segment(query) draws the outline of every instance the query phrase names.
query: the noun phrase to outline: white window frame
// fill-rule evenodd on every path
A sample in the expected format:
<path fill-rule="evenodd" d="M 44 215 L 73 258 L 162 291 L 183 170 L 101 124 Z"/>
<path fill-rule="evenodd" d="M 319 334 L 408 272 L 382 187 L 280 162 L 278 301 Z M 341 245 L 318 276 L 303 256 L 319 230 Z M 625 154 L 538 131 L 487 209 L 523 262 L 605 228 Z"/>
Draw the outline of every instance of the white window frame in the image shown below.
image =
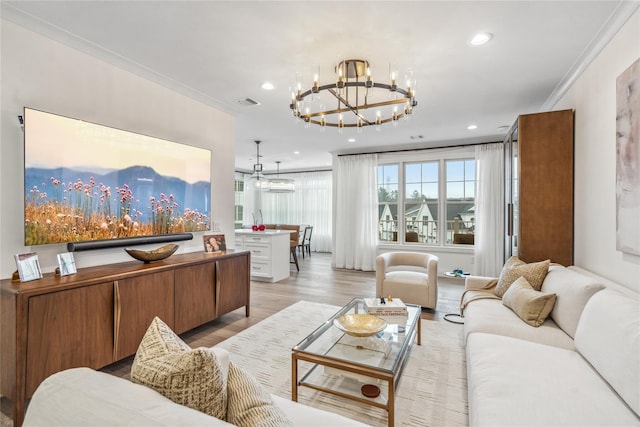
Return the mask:
<path fill-rule="evenodd" d="M 379 154 L 378 166 L 397 164 L 399 173 L 398 181 L 398 230 L 405 230 L 405 184 L 406 180 L 405 173 L 405 164 L 412 163 L 419 163 L 439 161 L 438 178 L 438 244 L 420 243 L 406 243 L 404 233 L 398 233 L 397 241 L 379 241 L 380 245 L 392 245 L 428 246 L 442 248 L 446 247 L 455 248 L 462 246 L 446 242 L 446 209 L 447 205 L 446 198 L 447 194 L 446 189 L 446 160 L 468 160 L 475 159 L 475 146 L 471 145 L 450 148 L 432 149 Z M 464 245 L 467 249 L 472 249 L 474 245 Z"/>

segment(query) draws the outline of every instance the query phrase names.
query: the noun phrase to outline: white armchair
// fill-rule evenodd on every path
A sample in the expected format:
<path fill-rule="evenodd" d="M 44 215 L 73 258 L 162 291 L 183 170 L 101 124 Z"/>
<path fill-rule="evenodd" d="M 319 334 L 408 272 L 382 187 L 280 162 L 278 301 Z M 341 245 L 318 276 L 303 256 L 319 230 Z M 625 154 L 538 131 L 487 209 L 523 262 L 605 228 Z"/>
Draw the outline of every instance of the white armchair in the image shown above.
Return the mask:
<path fill-rule="evenodd" d="M 437 284 L 437 266 L 439 258 L 433 254 L 412 252 L 390 252 L 379 255 L 376 259 L 376 297 L 385 296 L 399 297 L 404 303 L 418 304 L 424 307 L 435 309 L 437 304 L 438 295 Z"/>

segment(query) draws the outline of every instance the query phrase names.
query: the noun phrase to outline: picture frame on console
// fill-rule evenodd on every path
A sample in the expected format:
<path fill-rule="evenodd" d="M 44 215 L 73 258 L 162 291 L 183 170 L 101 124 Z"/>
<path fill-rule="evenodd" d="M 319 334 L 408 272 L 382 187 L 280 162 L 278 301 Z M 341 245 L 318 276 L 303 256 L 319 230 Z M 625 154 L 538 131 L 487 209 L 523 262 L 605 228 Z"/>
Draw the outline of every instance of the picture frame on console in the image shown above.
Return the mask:
<path fill-rule="evenodd" d="M 18 271 L 20 282 L 26 282 L 35 280 L 43 278 L 38 258 L 38 255 L 34 252 L 31 253 L 15 254 L 15 259 Z"/>
<path fill-rule="evenodd" d="M 226 242 L 224 234 L 208 234 L 203 236 L 204 249 L 206 253 L 218 253 L 226 251 Z"/>
<path fill-rule="evenodd" d="M 57 273 L 61 276 L 71 275 L 77 273 L 77 270 L 73 253 L 69 252 L 64 253 L 57 254 L 58 266 Z"/>

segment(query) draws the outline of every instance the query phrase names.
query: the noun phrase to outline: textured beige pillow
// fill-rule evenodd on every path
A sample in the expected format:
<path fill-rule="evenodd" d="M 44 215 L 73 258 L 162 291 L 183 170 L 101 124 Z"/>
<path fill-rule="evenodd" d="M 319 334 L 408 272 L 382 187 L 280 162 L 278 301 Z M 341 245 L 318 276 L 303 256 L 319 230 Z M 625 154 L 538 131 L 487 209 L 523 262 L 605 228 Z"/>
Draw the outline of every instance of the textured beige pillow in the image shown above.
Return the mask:
<path fill-rule="evenodd" d="M 228 398 L 227 417 L 226 421 L 241 427 L 280 427 L 293 426 L 293 424 L 286 416 L 281 409 L 275 405 L 269 393 L 261 385 L 256 379 L 243 369 L 236 366 L 230 361 L 228 379 Z"/>
<path fill-rule="evenodd" d="M 152 322 L 141 341 L 132 365 L 131 378 L 133 382 L 148 386 L 176 403 L 195 409 L 222 420 L 226 419 L 227 395 L 226 379 L 222 368 L 213 351 L 207 348 L 192 349 L 177 336 L 163 321 L 156 317 Z"/>
<path fill-rule="evenodd" d="M 520 277 L 524 277 L 535 290 L 539 291 L 546 276 L 549 270 L 550 260 L 527 264 L 516 257 L 511 257 L 505 264 L 500 275 L 495 291 L 497 296 L 502 297 L 514 281 Z"/>
<path fill-rule="evenodd" d="M 532 326 L 538 327 L 544 322 L 552 310 L 556 300 L 556 294 L 544 293 L 533 289 L 533 288 L 524 277 L 520 277 L 511 285 L 505 293 L 502 299 L 503 304 L 513 310 L 523 321 Z"/>

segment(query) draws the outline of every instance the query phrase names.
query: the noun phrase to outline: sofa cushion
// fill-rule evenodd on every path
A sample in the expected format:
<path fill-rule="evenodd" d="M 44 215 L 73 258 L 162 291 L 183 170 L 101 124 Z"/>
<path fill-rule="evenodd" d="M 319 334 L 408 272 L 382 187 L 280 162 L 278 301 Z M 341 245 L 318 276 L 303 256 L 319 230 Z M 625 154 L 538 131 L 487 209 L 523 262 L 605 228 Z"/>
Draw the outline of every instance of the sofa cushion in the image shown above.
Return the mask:
<path fill-rule="evenodd" d="M 280 427 L 293 426 L 283 411 L 276 406 L 271 396 L 254 377 L 241 368 L 231 362 L 229 367 L 227 421 L 240 427 Z"/>
<path fill-rule="evenodd" d="M 579 320 L 585 305 L 591 296 L 605 287 L 595 278 L 580 274 L 565 267 L 557 265 L 551 265 L 548 273 L 544 280 L 541 291 L 551 293 L 555 293 L 557 296 L 555 304 L 550 315 L 557 325 L 565 331 L 569 336 L 574 337 Z"/>
<path fill-rule="evenodd" d="M 525 277 L 534 290 L 540 290 L 549 268 L 550 262 L 549 260 L 528 264 L 520 260 L 516 257 L 511 257 L 506 262 L 501 272 L 495 291 L 496 295 L 502 297 L 512 283 L 520 277 Z"/>
<path fill-rule="evenodd" d="M 192 349 L 185 343 L 159 318 L 155 317 L 145 334 L 140 344 L 134 359 L 131 370 L 131 380 L 135 382 L 149 387 L 177 403 L 200 411 L 217 418 L 225 419 L 227 406 L 227 390 L 225 374 L 214 350 L 207 348 Z"/>
<path fill-rule="evenodd" d="M 545 320 L 551 311 L 556 300 L 556 295 L 551 293 L 546 293 L 534 290 L 524 277 L 520 277 L 510 286 L 503 296 L 502 300 L 503 304 L 513 310 L 523 321 L 532 326 L 539 327 Z"/>
<path fill-rule="evenodd" d="M 524 339 L 534 342 L 575 350 L 574 341 L 561 329 L 555 323 L 551 318 L 547 318 L 539 327 L 532 327 L 524 322 L 510 309 L 502 304 L 501 299 L 481 299 L 473 301 L 466 306 L 464 313 L 464 327 L 465 341 L 472 334 L 476 332 L 490 333 Z"/>
<path fill-rule="evenodd" d="M 468 337 L 466 352 L 469 401 L 469 426 L 639 426 L 640 421 L 608 385 L 581 356 L 578 352 L 498 335 L 475 333 Z"/>
<path fill-rule="evenodd" d="M 605 289 L 592 296 L 586 304 L 576 331 L 575 341 L 577 349 L 636 413 L 640 416 L 640 311 L 638 301 L 612 290 Z"/>

